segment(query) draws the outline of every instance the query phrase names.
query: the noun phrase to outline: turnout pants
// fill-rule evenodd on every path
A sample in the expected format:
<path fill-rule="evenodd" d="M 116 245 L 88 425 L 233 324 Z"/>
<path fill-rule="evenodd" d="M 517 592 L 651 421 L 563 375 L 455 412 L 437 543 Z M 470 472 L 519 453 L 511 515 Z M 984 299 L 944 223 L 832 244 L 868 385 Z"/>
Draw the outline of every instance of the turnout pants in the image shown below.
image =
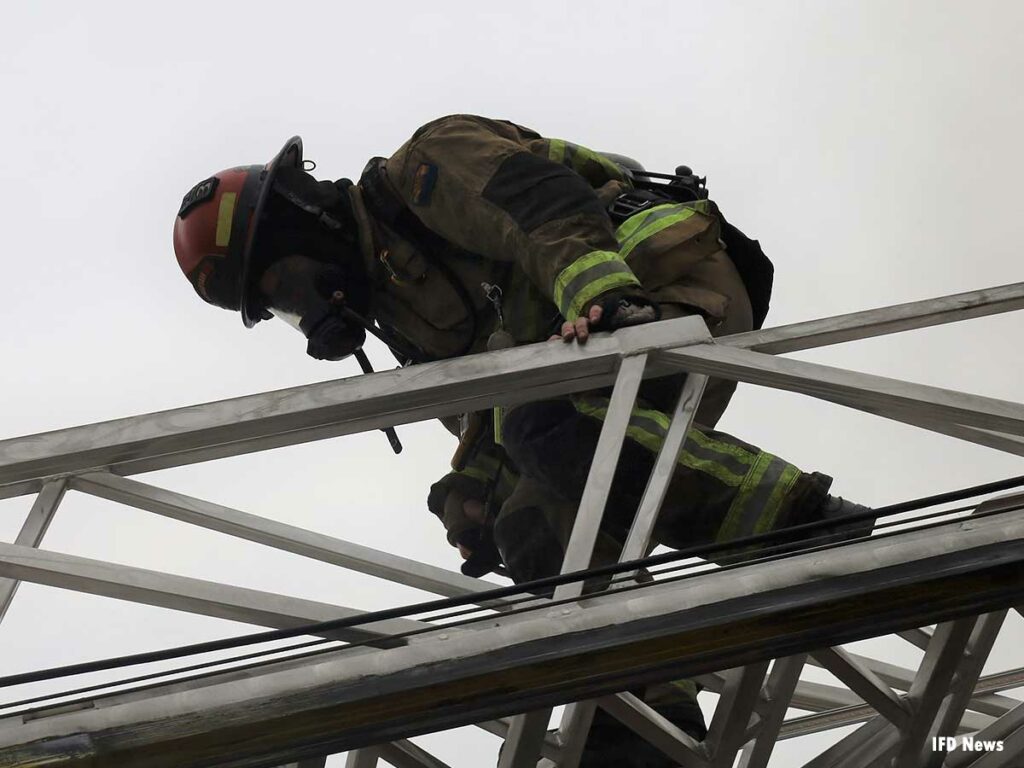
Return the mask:
<path fill-rule="evenodd" d="M 654 530 L 653 542 L 676 548 L 726 541 L 807 521 L 825 499 L 832 479 L 819 473 L 807 474 L 785 460 L 726 433 L 714 429 L 735 389 L 735 382 L 711 378 L 686 439 Z M 502 444 L 521 477 L 501 507 L 494 521 L 494 538 L 515 581 L 520 581 L 558 574 L 608 406 L 610 391 L 602 390 L 521 405 L 509 410 L 503 419 Z M 632 411 L 620 459 L 615 470 L 596 556 L 604 561 L 614 559 L 617 543 L 625 540 L 667 429 L 685 374 L 644 381 Z M 709 327 L 715 337 L 751 330 L 751 310 L 745 288 L 724 251 L 714 257 L 705 260 L 693 279 L 695 285 L 710 284 L 729 298 L 729 310 L 723 321 Z M 661 304 L 663 319 L 685 315 L 686 309 L 676 304 Z"/>
<path fill-rule="evenodd" d="M 711 379 L 682 451 L 653 534 L 654 542 L 677 548 L 734 539 L 808 521 L 826 497 L 831 478 L 817 473 L 807 474 L 785 460 L 730 435 L 713 429 L 736 387 L 734 382 Z M 609 391 L 596 391 L 514 407 L 504 416 L 502 441 L 521 478 L 500 508 L 494 523 L 494 540 L 512 577 L 517 582 L 558 574 L 609 402 Z M 614 562 L 628 532 L 668 427 L 670 414 L 686 376 L 676 376 L 642 382 L 612 485 L 592 565 Z M 670 761 L 599 710 L 581 765 L 589 767 L 618 765 L 639 768 L 671 765 Z M 678 726 L 700 739 L 707 733 L 696 699 L 697 687 L 690 681 L 675 681 L 636 692 Z M 725 321 L 711 328 L 713 335 L 726 335 L 751 329 L 750 304 L 739 277 L 723 252 L 724 263 L 707 264 L 718 290 L 727 286 L 731 309 Z M 662 304 L 662 316 L 668 318 L 687 313 L 679 305 Z"/>

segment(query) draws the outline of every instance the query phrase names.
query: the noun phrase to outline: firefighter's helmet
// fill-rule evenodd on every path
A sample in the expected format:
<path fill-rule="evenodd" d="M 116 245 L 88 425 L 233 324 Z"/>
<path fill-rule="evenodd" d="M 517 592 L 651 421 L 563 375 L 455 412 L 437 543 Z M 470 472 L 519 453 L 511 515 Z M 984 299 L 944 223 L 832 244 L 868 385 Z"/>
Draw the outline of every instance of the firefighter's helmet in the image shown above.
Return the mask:
<path fill-rule="evenodd" d="M 180 267 L 201 298 L 214 305 L 232 310 L 240 310 L 244 324 L 249 328 L 267 315 L 256 286 L 266 264 L 261 263 L 260 251 L 256 247 L 277 171 L 284 166 L 300 168 L 302 164 L 302 140 L 296 136 L 288 140 L 278 154 L 266 165 L 240 166 L 222 171 L 194 186 L 183 199 L 174 224 L 173 237 L 174 250 Z"/>

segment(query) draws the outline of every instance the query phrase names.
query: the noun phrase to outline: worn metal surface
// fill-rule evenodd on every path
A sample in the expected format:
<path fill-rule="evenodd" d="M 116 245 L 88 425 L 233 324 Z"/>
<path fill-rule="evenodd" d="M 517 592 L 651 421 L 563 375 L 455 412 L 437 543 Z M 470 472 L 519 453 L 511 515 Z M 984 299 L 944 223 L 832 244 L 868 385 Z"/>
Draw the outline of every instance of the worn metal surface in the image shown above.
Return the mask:
<path fill-rule="evenodd" d="M 281 628 L 362 615 L 365 611 L 266 592 L 26 547 L 0 543 L 0 576 L 77 591 L 258 625 Z M 352 641 L 385 639 L 396 633 L 418 630 L 426 625 L 403 619 L 393 619 L 359 628 L 339 630 L 331 636 Z"/>
<path fill-rule="evenodd" d="M 39 546 L 54 516 L 67 488 L 67 483 L 63 478 L 46 483 L 36 498 L 14 543 L 19 546 L 32 547 Z M 1 624 L 12 602 L 20 582 L 15 579 L 0 579 L 0 622 Z"/>
<path fill-rule="evenodd" d="M 973 291 L 938 298 L 902 304 L 739 334 L 719 339 L 719 343 L 774 354 L 796 351 L 922 328 L 1010 311 L 1024 309 L 1024 282 Z"/>
<path fill-rule="evenodd" d="M 502 616 L 471 629 L 435 629 L 404 648 L 354 649 L 343 658 L 298 659 L 103 697 L 18 718 L 0 718 L 0 765 L 268 768 L 318 768 L 329 752 L 349 749 L 349 768 L 370 768 L 382 760 L 402 768 L 440 768 L 444 765 L 404 737 L 472 721 L 510 741 L 501 759 L 503 768 L 576 765 L 594 702 L 570 705 L 558 736 L 546 732 L 548 706 L 596 695 L 609 711 L 684 766 L 725 768 L 739 751 L 741 768 L 765 768 L 776 740 L 861 721 L 865 725 L 807 763 L 808 768 L 858 768 L 895 763 L 902 768 L 1010 768 L 1024 755 L 1024 704 L 997 692 L 1022 684 L 1020 669 L 979 676 L 1009 606 L 1024 607 L 1024 519 L 1013 511 L 998 519 L 978 519 L 706 575 L 678 584 L 656 584 L 641 592 L 615 591 L 532 614 Z M 766 355 L 797 350 L 1024 308 L 1024 282 L 1010 285 L 711 340 L 700 319 L 688 318 L 596 335 L 587 345 L 543 344 L 0 441 L 0 498 L 41 491 L 16 543 L 0 549 L 0 619 L 19 579 L 275 627 L 354 614 L 352 609 L 46 552 L 36 548 L 66 487 L 441 595 L 471 595 L 482 583 L 462 575 L 120 477 L 125 475 L 604 386 L 619 381 L 594 466 L 614 465 L 639 379 L 681 370 L 691 373 L 623 555 L 642 553 L 707 374 L 793 391 L 1024 456 L 1024 405 Z M 698 744 L 633 696 L 614 691 L 691 674 L 722 696 L 707 742 Z M 927 652 L 920 670 L 907 669 L 849 652 L 837 644 L 894 631 Z M 611 472 L 594 471 L 564 571 L 589 562 Z M 930 735 L 971 732 L 1006 741 L 1003 753 L 930 753 Z M 429 625 L 396 618 L 345 635 L 387 646 L 389 634 Z M 799 679 L 808 652 L 849 687 L 845 689 Z M 788 706 L 815 713 L 786 720 Z M 1011 508 L 1019 499 L 983 505 L 984 509 Z M 567 586 L 559 596 L 578 597 L 579 586 Z M 540 708 L 534 717 L 498 718 Z"/>
<path fill-rule="evenodd" d="M 87 473 L 73 478 L 72 487 L 76 490 L 148 511 L 177 520 L 378 577 L 436 594 L 453 597 L 491 588 L 491 584 L 431 565 L 244 512 L 108 473 Z"/>
<path fill-rule="evenodd" d="M 901 533 L 885 540 L 848 545 L 823 556 L 817 552 L 650 587 L 628 598 L 628 618 L 623 618 L 623 591 L 596 596 L 583 608 L 496 619 L 493 629 L 438 630 L 435 642 L 293 667 L 286 673 L 161 697 L 157 688 L 150 699 L 136 699 L 128 706 L 39 717 L 27 723 L 0 720 L 0 765 L 22 766 L 47 756 L 53 766 L 85 765 L 100 756 L 105 766 L 169 767 L 166 749 L 173 742 L 176 758 L 192 765 L 256 766 L 286 756 L 289 749 L 341 750 L 590 695 L 611 692 L 632 683 L 736 666 L 814 648 L 824 635 L 846 641 L 1018 603 L 1024 586 L 1024 513 L 1010 513 L 1004 518 L 967 520 L 927 531 Z M 87 734 L 88 747 L 66 756 L 61 751 L 74 734 Z"/>
<path fill-rule="evenodd" d="M 0 441 L 0 498 L 29 492 L 49 476 L 105 469 L 122 476 L 354 433 L 504 404 L 510 404 L 612 384 L 623 355 L 641 353 L 649 349 L 711 340 L 701 319 L 689 317 L 592 337 L 585 347 L 543 343 L 299 387 Z M 650 376 L 665 369 L 653 364 L 646 372 Z"/>

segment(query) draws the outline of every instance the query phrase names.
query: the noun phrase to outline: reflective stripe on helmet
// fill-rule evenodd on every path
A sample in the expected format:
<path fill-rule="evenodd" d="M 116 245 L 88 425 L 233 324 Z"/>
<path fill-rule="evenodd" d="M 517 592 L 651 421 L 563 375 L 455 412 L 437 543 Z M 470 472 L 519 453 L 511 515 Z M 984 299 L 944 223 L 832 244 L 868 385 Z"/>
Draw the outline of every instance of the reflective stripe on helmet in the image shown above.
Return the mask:
<path fill-rule="evenodd" d="M 236 202 L 237 194 L 233 192 L 231 193 L 225 193 L 221 198 L 218 211 L 216 235 L 215 238 L 215 244 L 220 247 L 227 247 L 230 241 L 232 220 Z"/>

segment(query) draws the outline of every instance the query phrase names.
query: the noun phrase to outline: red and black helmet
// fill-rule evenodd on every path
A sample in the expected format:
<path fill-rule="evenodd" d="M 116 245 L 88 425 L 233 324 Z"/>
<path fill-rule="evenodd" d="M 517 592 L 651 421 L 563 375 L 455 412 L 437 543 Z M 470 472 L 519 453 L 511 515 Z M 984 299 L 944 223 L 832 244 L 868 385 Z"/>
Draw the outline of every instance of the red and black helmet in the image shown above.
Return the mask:
<path fill-rule="evenodd" d="M 207 302 L 223 308 L 240 311 L 245 327 L 251 327 L 266 315 L 256 286 L 266 265 L 261 263 L 260 252 L 255 247 L 278 169 L 287 166 L 300 168 L 302 164 L 302 139 L 296 136 L 288 140 L 279 153 L 266 165 L 241 166 L 222 171 L 194 186 L 184 197 L 176 218 L 173 233 L 174 250 L 180 267 L 199 295 Z"/>

